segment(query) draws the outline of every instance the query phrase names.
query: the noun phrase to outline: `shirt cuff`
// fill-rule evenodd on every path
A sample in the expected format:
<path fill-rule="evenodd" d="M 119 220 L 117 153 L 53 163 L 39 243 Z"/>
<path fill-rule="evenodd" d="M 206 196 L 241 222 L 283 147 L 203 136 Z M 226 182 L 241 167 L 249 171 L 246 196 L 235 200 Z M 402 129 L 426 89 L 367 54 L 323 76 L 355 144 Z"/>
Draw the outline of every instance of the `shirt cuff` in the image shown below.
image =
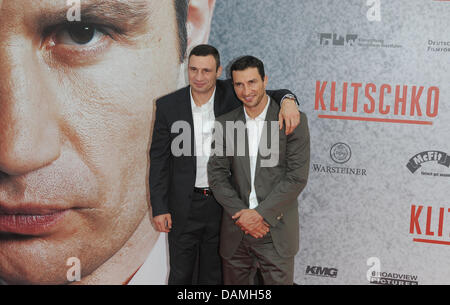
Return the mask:
<path fill-rule="evenodd" d="M 298 107 L 299 105 L 299 103 L 295 95 L 291 94 L 286 94 L 286 96 L 285 94 L 281 100 L 280 105 L 281 106 L 284 100 L 287 99 L 291 99 L 295 100 L 295 101 Z"/>

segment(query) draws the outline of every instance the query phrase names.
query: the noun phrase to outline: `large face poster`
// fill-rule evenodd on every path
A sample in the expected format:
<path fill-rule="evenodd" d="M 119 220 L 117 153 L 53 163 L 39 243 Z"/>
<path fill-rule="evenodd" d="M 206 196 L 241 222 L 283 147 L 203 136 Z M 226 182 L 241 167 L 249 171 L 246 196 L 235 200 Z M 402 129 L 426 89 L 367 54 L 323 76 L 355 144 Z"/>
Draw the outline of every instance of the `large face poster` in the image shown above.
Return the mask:
<path fill-rule="evenodd" d="M 299 198 L 300 226 L 300 250 L 296 258 L 295 282 L 299 284 L 449 284 L 450 278 L 448 248 L 450 244 L 450 203 L 448 197 L 450 182 L 450 146 L 448 141 L 450 112 L 450 80 L 448 69 L 450 62 L 450 43 L 448 34 L 450 1 L 420 0 L 353 0 L 339 1 L 325 0 L 237 1 L 217 2 L 213 20 L 210 43 L 217 46 L 226 62 L 244 54 L 253 54 L 264 61 L 269 79 L 269 88 L 289 88 L 299 96 L 301 109 L 308 115 L 311 138 L 311 164 L 308 185 Z"/>
<path fill-rule="evenodd" d="M 0 0 L 0 276 L 0 282 L 8 284 L 164 284 L 167 278 L 167 257 L 165 240 L 153 228 L 150 221 L 148 180 L 149 156 L 155 99 L 177 89 L 178 83 L 183 83 L 182 74 L 185 50 L 208 39 L 210 22 L 215 1 L 189 1 L 56 0 Z"/>

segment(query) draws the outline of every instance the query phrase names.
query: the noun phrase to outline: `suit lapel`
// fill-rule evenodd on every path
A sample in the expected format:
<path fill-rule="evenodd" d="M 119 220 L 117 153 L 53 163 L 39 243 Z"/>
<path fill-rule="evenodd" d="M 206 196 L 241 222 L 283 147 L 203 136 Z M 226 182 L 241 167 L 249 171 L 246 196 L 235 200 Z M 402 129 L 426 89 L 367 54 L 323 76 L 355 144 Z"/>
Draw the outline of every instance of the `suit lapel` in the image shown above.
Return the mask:
<path fill-rule="evenodd" d="M 194 152 L 195 150 L 195 137 L 192 111 L 190 93 L 190 86 L 188 86 L 183 93 L 179 102 L 180 106 L 178 109 L 179 116 L 178 117 L 180 120 L 185 121 L 188 123 L 191 128 L 190 133 L 191 131 L 191 138 L 190 136 L 191 141 L 190 146 L 191 144 L 191 153 L 194 169 L 196 169 L 196 160 Z"/>
<path fill-rule="evenodd" d="M 255 180 L 257 179 L 258 175 L 261 165 L 261 158 L 265 158 L 261 156 L 261 147 L 267 149 L 272 147 L 271 138 L 272 140 L 272 133 L 279 132 L 278 128 L 272 128 L 272 121 L 278 121 L 278 116 L 279 110 L 270 99 L 269 101 L 269 106 L 267 111 L 263 129 L 261 135 L 260 141 L 259 142 L 259 146 L 257 158 L 255 172 Z"/>
<path fill-rule="evenodd" d="M 223 98 L 225 95 L 224 89 L 222 85 L 218 82 L 216 86 L 216 89 L 214 101 L 214 114 L 216 118 L 222 114 L 226 113 L 226 103 L 223 99 Z"/>
<path fill-rule="evenodd" d="M 245 175 L 249 184 L 250 186 L 251 184 L 250 160 L 249 157 L 249 150 L 248 143 L 249 145 L 247 128 L 245 128 L 245 152 L 244 156 L 236 158 L 240 163 L 243 169 Z M 235 122 L 242 121 L 246 125 L 246 121 L 243 107 L 239 107 L 240 110 L 237 115 L 235 119 Z M 233 135 L 234 141 L 234 145 L 235 153 L 237 153 L 237 149 L 240 138 Z"/>

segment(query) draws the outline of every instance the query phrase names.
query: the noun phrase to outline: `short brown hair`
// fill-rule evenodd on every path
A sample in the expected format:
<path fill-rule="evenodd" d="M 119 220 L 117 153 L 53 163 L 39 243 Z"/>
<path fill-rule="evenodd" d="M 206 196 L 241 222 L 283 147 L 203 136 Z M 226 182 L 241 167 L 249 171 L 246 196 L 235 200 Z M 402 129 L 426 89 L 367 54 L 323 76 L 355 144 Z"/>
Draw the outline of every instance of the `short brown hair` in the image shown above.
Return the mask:
<path fill-rule="evenodd" d="M 220 66 L 220 56 L 218 50 L 214 47 L 210 45 L 204 44 L 200 45 L 198 45 L 192 49 L 189 55 L 189 59 L 192 55 L 199 56 L 207 56 L 212 55 L 214 58 L 216 62 L 216 71 Z"/>

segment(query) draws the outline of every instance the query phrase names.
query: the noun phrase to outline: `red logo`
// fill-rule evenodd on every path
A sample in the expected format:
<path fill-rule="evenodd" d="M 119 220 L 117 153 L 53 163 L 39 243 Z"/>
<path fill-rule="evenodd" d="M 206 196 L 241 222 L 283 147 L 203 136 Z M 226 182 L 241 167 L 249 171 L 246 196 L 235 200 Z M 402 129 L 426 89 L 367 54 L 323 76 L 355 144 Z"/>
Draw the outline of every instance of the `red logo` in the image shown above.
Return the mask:
<path fill-rule="evenodd" d="M 338 83 L 335 81 L 330 82 L 317 80 L 315 94 L 315 105 L 314 110 L 321 113 L 317 116 L 322 119 L 330 119 L 364 121 L 388 123 L 418 124 L 421 125 L 432 125 L 434 119 L 438 116 L 440 91 L 437 86 L 426 87 L 424 86 L 417 86 L 381 84 L 367 83 L 367 84 L 351 82 Z"/>
<path fill-rule="evenodd" d="M 444 231 L 445 223 L 445 219 L 450 211 L 450 209 L 442 207 L 433 207 L 429 206 L 427 207 L 420 205 L 412 205 L 411 208 L 410 229 L 410 233 L 416 236 L 413 240 L 414 242 L 431 243 L 433 244 L 450 245 L 450 240 L 445 240 Z M 445 237 L 450 238 L 450 234 Z M 436 223 L 436 218 L 438 219 Z"/>

